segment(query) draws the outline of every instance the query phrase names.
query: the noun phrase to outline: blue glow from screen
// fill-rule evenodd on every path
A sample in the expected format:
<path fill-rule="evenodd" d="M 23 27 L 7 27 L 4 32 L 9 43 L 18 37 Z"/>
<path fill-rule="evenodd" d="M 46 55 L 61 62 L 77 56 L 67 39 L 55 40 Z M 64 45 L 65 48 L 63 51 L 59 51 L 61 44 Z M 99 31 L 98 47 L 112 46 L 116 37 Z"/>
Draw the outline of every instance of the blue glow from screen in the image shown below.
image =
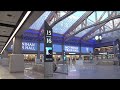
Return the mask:
<path fill-rule="evenodd" d="M 93 52 L 93 48 L 91 47 L 81 47 L 81 52 L 84 53 L 90 53 L 90 50 L 92 54 Z"/>

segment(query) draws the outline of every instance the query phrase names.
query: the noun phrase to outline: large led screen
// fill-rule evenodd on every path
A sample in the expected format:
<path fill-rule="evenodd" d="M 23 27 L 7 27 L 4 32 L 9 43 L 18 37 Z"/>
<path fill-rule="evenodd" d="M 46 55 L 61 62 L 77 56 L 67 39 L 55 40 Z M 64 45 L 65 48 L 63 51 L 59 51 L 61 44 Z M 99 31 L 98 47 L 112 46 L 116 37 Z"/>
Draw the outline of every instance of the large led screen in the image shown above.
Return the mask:
<path fill-rule="evenodd" d="M 72 52 L 79 53 L 80 49 L 79 51 L 79 47 L 75 46 L 64 46 L 65 53 L 66 52 Z"/>
<path fill-rule="evenodd" d="M 81 52 L 84 53 L 90 53 L 90 50 L 92 54 L 93 52 L 93 48 L 91 47 L 81 47 Z"/>

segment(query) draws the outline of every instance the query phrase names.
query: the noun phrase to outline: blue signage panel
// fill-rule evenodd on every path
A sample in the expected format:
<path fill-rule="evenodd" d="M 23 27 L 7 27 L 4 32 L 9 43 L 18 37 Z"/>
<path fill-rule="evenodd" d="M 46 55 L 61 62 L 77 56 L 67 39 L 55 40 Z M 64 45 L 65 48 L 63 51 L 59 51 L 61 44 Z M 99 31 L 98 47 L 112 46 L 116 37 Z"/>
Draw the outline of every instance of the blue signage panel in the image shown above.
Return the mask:
<path fill-rule="evenodd" d="M 53 51 L 56 52 L 62 52 L 62 45 L 54 44 L 53 45 Z"/>
<path fill-rule="evenodd" d="M 93 52 L 93 48 L 91 47 L 81 47 L 81 52 L 84 53 L 89 53 L 91 51 L 92 54 Z"/>
<path fill-rule="evenodd" d="M 37 43 L 29 42 L 22 42 L 22 50 L 25 51 L 37 51 Z M 53 51 L 56 52 L 62 52 L 62 45 L 54 44 L 53 45 Z M 40 51 L 44 51 L 44 43 L 40 43 Z M 11 51 L 13 46 L 12 44 L 11 47 L 8 48 L 9 51 Z"/>
<path fill-rule="evenodd" d="M 27 42 L 22 42 L 22 50 L 25 51 L 37 51 L 37 43 Z"/>
<path fill-rule="evenodd" d="M 79 53 L 80 51 L 79 47 L 75 46 L 64 46 L 65 53 L 66 52 L 72 52 Z"/>
<path fill-rule="evenodd" d="M 29 42 L 22 42 L 22 50 L 25 51 L 37 51 L 37 43 Z M 13 46 L 12 44 L 8 49 L 10 52 L 12 50 Z"/>

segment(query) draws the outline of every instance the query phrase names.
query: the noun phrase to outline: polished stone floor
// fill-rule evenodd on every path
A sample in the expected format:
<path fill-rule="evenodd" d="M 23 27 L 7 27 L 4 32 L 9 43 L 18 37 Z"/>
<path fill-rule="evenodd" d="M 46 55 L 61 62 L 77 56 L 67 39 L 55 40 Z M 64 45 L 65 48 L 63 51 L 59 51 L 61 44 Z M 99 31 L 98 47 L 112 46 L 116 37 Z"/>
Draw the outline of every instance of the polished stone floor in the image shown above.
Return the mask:
<path fill-rule="evenodd" d="M 0 65 L 0 79 L 116 79 L 120 79 L 120 66 L 110 65 L 97 65 L 89 63 L 85 63 L 84 65 L 77 66 L 72 64 L 67 67 L 69 68 L 65 67 L 63 68 L 66 68 L 67 71 L 65 73 L 67 74 L 62 73 L 62 71 L 61 71 L 54 73 L 53 77 L 48 77 L 50 78 L 46 77 L 44 78 L 44 75 L 42 74 L 31 70 L 31 66 L 28 65 L 24 71 L 24 73 L 9 73 L 9 70 L 7 66 L 4 66 Z"/>

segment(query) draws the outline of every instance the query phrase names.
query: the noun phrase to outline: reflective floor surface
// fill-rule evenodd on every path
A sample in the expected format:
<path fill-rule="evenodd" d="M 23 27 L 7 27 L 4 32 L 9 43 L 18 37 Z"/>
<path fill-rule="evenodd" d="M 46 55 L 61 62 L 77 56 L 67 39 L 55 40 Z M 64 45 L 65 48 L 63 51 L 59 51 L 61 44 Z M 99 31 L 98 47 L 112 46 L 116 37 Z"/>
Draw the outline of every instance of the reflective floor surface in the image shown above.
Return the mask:
<path fill-rule="evenodd" d="M 68 75 L 66 74 L 58 73 L 54 73 L 53 77 L 48 77 L 44 78 L 44 75 L 41 73 L 36 72 L 30 69 L 32 68 L 29 66 L 28 65 L 24 71 L 24 73 L 9 73 L 9 68 L 6 66 L 1 66 L 0 64 L 0 79 L 120 79 L 120 66 L 118 66 L 112 65 L 114 66 L 108 65 L 109 66 L 105 65 L 107 66 L 103 65 L 97 65 L 88 63 L 83 65 L 78 66 L 71 64 L 73 65 L 69 65 L 68 70 Z"/>

